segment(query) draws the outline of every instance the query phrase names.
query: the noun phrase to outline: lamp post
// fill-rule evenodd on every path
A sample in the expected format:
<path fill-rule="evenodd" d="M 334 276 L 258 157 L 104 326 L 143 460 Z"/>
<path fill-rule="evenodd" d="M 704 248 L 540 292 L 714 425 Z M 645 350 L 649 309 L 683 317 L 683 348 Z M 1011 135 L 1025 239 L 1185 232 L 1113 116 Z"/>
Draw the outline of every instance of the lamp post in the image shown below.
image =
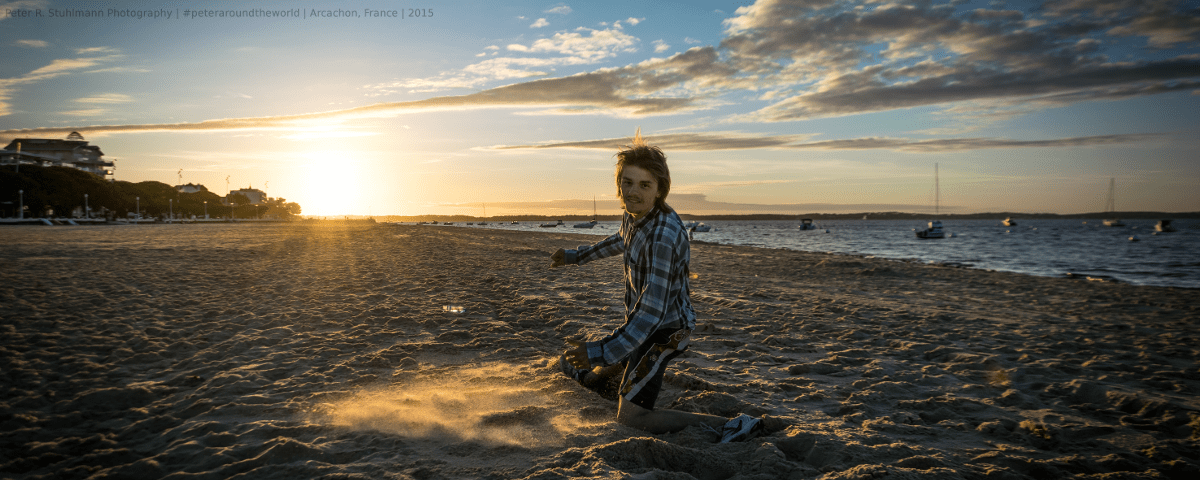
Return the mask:
<path fill-rule="evenodd" d="M 23 189 L 19 191 L 19 214 L 18 219 L 23 219 Z"/>
<path fill-rule="evenodd" d="M 207 201 L 203 201 L 204 207 L 204 213 L 205 217 L 204 217 L 207 221 L 208 217 L 207 210 Z"/>
<path fill-rule="evenodd" d="M 85 193 L 84 195 L 85 199 L 85 218 L 90 218 L 90 208 L 88 200 L 89 195 Z"/>

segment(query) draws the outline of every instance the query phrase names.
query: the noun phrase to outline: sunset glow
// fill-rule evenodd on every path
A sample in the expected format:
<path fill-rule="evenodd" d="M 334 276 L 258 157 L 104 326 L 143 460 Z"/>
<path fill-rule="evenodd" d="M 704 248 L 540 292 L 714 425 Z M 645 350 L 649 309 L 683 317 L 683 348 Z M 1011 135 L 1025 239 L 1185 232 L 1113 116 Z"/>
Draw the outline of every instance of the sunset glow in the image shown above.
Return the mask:
<path fill-rule="evenodd" d="M 933 163 L 940 164 L 943 212 L 1101 212 L 1110 178 L 1115 180 L 1119 211 L 1200 211 L 1200 161 L 1200 25 L 1196 8 L 1183 0 L 1139 2 L 917 2 L 827 1 L 555 3 L 438 1 L 395 17 L 367 12 L 395 8 L 370 2 L 339 7 L 347 13 L 332 18 L 287 2 L 255 2 L 254 11 L 291 13 L 273 17 L 224 3 L 200 15 L 177 5 L 111 2 L 120 11 L 159 11 L 166 18 L 113 14 L 49 16 L 49 10 L 78 8 L 50 0 L 16 0 L 0 4 L 0 11 L 31 13 L 0 16 L 0 41 L 8 59 L 0 68 L 0 138 L 60 138 L 76 130 L 117 162 L 117 180 L 175 183 L 178 175 L 224 194 L 226 176 L 235 188 L 270 183 L 270 195 L 298 202 L 309 215 L 480 214 L 486 202 L 489 214 L 590 213 L 591 196 L 612 193 L 612 154 L 639 129 L 669 154 L 677 209 L 688 214 L 932 210 Z M 601 213 L 617 213 L 616 202 L 604 202 Z"/>

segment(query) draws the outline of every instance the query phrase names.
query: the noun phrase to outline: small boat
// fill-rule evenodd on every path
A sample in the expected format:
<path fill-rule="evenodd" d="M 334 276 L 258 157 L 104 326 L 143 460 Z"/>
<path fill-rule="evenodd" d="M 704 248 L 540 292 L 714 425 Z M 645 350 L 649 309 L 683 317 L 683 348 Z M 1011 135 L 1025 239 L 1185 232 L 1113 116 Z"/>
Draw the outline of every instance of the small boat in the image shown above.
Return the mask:
<path fill-rule="evenodd" d="M 918 239 L 942 239 L 947 237 L 943 229 L 942 223 L 937 220 L 928 222 L 928 227 L 924 230 L 920 230 L 914 231 Z M 938 177 L 938 167 L 935 162 L 935 215 L 939 215 L 940 203 L 940 189 Z"/>
<path fill-rule="evenodd" d="M 697 232 L 709 232 L 711 229 L 711 227 L 701 222 L 696 224 L 692 227 L 692 231 Z"/>
<path fill-rule="evenodd" d="M 590 222 L 579 223 L 572 226 L 575 228 L 583 228 L 590 229 L 594 227 L 597 223 L 596 216 L 596 202 L 594 196 L 593 203 L 593 218 Z"/>
<path fill-rule="evenodd" d="M 1155 226 L 1155 230 L 1159 232 L 1175 232 L 1176 228 L 1171 225 L 1171 220 L 1160 220 Z"/>
<path fill-rule="evenodd" d="M 1122 227 L 1126 225 L 1118 218 L 1116 218 L 1115 211 L 1115 179 L 1110 178 L 1110 187 L 1107 199 L 1106 210 L 1112 217 L 1103 220 L 1103 225 L 1111 227 Z"/>
<path fill-rule="evenodd" d="M 1010 217 L 1009 217 L 1004 220 L 1003 221 L 1003 225 L 1006 226 L 1016 226 L 1017 222 Z"/>
<path fill-rule="evenodd" d="M 920 230 L 916 231 L 917 238 L 924 239 L 940 239 L 945 238 L 945 232 L 944 234 L 942 223 L 936 220 L 928 223 L 928 228 L 924 230 Z"/>
<path fill-rule="evenodd" d="M 801 219 L 801 224 L 798 228 L 802 230 L 807 230 L 816 229 L 816 226 L 812 224 L 812 219 L 806 219 Z"/>
<path fill-rule="evenodd" d="M 563 224 L 562 220 L 558 220 L 558 222 L 556 223 L 552 223 L 542 224 L 538 225 L 542 228 L 553 228 Z"/>

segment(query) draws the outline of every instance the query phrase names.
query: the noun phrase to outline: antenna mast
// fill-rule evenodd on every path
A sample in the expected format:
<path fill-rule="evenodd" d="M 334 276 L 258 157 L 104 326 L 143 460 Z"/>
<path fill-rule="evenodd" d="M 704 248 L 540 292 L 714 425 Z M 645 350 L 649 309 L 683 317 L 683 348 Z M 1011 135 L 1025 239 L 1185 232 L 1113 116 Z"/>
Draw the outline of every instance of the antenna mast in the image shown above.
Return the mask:
<path fill-rule="evenodd" d="M 940 215 L 940 189 L 938 175 L 938 165 L 939 164 L 935 163 L 935 215 Z"/>

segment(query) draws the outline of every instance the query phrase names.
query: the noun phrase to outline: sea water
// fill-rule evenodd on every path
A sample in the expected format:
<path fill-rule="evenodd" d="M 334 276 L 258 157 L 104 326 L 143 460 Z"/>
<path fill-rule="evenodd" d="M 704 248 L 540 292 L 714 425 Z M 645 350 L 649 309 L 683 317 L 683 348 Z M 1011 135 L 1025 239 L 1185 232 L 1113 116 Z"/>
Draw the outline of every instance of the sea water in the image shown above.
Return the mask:
<path fill-rule="evenodd" d="M 1177 220 L 1172 223 L 1177 232 L 1155 233 L 1156 219 L 1124 219 L 1125 227 L 1106 227 L 1100 220 L 1064 219 L 1017 219 L 1018 226 L 1003 226 L 1000 220 L 942 220 L 948 238 L 922 240 L 913 231 L 926 228 L 926 222 L 907 220 L 835 220 L 814 222 L 815 229 L 801 231 L 799 220 L 705 221 L 713 230 L 694 233 L 694 240 L 722 244 L 856 255 L 1057 277 L 1067 276 L 1090 277 L 1141 285 L 1200 288 L 1200 220 Z M 617 232 L 619 222 L 599 222 L 594 229 L 574 229 L 569 224 L 553 228 L 540 228 L 535 221 L 519 224 L 491 224 L 485 228 L 588 234 L 606 236 Z"/>

